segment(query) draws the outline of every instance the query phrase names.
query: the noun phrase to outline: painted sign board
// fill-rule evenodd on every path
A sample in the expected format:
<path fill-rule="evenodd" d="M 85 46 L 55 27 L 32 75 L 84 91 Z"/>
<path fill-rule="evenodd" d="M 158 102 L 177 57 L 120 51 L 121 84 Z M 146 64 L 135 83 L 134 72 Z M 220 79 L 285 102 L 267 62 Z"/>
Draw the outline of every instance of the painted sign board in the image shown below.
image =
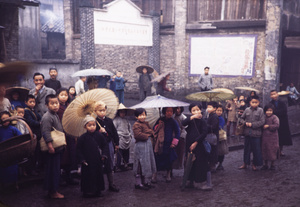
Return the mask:
<path fill-rule="evenodd" d="M 141 11 L 135 4 L 128 0 L 118 0 L 106 5 L 105 9 L 101 10 L 94 10 L 94 38 L 95 44 L 119 45 L 138 46 L 152 46 L 153 25 L 151 17 L 143 15 L 141 15 Z"/>
<path fill-rule="evenodd" d="M 223 36 L 194 36 L 190 37 L 190 75 L 196 75 L 203 74 L 206 66 L 210 67 L 210 74 L 213 74 L 215 76 L 235 76 L 252 77 L 254 73 L 255 67 L 255 55 L 256 47 L 257 35 L 233 35 Z"/>

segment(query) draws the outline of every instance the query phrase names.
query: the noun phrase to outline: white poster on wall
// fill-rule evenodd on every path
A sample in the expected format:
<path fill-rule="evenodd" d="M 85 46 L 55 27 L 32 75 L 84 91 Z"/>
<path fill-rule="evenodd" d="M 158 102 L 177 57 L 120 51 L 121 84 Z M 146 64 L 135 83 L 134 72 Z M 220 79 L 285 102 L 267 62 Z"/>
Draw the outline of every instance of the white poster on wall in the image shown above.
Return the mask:
<path fill-rule="evenodd" d="M 218 76 L 235 76 L 252 77 L 254 73 L 256 44 L 257 35 L 240 35 L 238 36 L 199 36 L 190 38 L 190 75 L 194 75 L 203 74 L 206 66 L 210 67 L 210 74 Z"/>
<path fill-rule="evenodd" d="M 104 10 L 94 10 L 94 38 L 95 44 L 121 45 L 142 46 L 152 46 L 153 42 L 152 40 L 153 32 L 153 25 L 151 17 L 147 16 L 141 16 L 141 11 L 135 4 L 130 1 L 126 0 L 119 0 L 106 5 Z"/>

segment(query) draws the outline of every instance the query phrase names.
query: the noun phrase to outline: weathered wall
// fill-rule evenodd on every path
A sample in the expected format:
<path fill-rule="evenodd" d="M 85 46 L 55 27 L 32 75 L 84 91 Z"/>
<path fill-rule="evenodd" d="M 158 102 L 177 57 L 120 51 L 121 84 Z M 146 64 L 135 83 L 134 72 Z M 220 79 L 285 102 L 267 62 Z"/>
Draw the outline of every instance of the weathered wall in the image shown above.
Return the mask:
<path fill-rule="evenodd" d="M 4 52 L 1 47 L 1 56 L 0 61 L 4 62 L 13 60 L 17 60 L 19 57 L 18 45 L 19 43 L 19 36 L 18 29 L 19 31 L 18 22 L 18 8 L 12 5 L 4 4 L 2 4 L 0 8 L 0 25 L 4 27 L 4 35 L 6 50 L 6 59 L 4 59 Z"/>
<path fill-rule="evenodd" d="M 138 81 L 139 75 L 136 71 L 136 67 L 143 65 L 148 65 L 148 47 L 132 46 L 125 46 L 103 45 L 95 45 L 95 67 L 97 67 L 115 72 L 119 70 L 122 71 L 124 79 L 127 80 L 125 91 L 132 93 L 136 93 L 138 90 Z"/>
<path fill-rule="evenodd" d="M 19 8 L 19 59 L 22 60 L 29 60 L 40 59 L 41 57 L 41 47 L 40 26 L 40 16 L 39 11 L 40 13 L 39 7 L 26 6 L 25 9 L 23 9 Z"/>

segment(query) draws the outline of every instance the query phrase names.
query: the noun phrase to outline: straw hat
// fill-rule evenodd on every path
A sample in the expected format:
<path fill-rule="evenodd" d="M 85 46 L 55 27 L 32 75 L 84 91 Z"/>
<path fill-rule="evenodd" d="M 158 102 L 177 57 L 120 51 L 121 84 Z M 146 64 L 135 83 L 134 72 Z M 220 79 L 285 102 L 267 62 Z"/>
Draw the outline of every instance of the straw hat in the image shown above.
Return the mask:
<path fill-rule="evenodd" d="M 117 109 L 118 112 L 122 110 L 125 110 L 126 111 L 126 115 L 129 116 L 135 115 L 134 114 L 134 109 L 132 109 L 125 107 L 125 104 L 124 106 L 121 102 L 119 105 L 118 111 Z"/>
<path fill-rule="evenodd" d="M 138 67 L 137 66 L 136 71 L 139 73 L 143 73 L 143 69 L 146 68 L 147 69 L 147 73 L 153 73 L 154 69 L 150 66 L 144 65 L 142 65 Z"/>

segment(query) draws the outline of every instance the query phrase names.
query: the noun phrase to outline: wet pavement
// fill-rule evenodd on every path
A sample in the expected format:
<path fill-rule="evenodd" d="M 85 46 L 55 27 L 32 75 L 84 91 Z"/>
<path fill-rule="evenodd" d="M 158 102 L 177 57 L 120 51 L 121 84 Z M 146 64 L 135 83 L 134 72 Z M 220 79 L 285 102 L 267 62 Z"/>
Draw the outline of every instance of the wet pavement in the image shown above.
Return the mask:
<path fill-rule="evenodd" d="M 42 190 L 42 180 L 21 185 L 18 192 L 1 195 L 0 200 L 4 206 L 31 206 L 29 207 L 42 206 L 112 206 L 116 207 L 121 206 L 131 207 L 136 206 L 140 207 L 147 206 L 153 206 L 157 207 L 164 206 L 244 206 L 300 206 L 300 180 L 299 176 L 300 172 L 300 135 L 293 137 L 294 145 L 284 148 L 286 156 L 276 161 L 276 171 L 267 170 L 253 171 L 249 169 L 239 171 L 238 167 L 243 163 L 243 150 L 238 150 L 230 152 L 225 158 L 224 165 L 225 170 L 212 174 L 213 191 L 206 192 L 196 189 L 188 189 L 182 192 L 180 188 L 183 170 L 174 170 L 173 174 L 174 176 L 171 183 L 165 183 L 164 173 L 158 173 L 158 182 L 155 186 L 155 188 L 148 191 L 143 191 L 134 189 L 134 178 L 132 170 L 115 173 L 115 182 L 120 188 L 120 192 L 116 193 L 104 191 L 104 198 L 82 198 L 79 186 L 72 186 L 60 187 L 60 192 L 64 194 L 66 198 L 61 200 L 51 200 L 46 197 L 46 192 Z"/>

